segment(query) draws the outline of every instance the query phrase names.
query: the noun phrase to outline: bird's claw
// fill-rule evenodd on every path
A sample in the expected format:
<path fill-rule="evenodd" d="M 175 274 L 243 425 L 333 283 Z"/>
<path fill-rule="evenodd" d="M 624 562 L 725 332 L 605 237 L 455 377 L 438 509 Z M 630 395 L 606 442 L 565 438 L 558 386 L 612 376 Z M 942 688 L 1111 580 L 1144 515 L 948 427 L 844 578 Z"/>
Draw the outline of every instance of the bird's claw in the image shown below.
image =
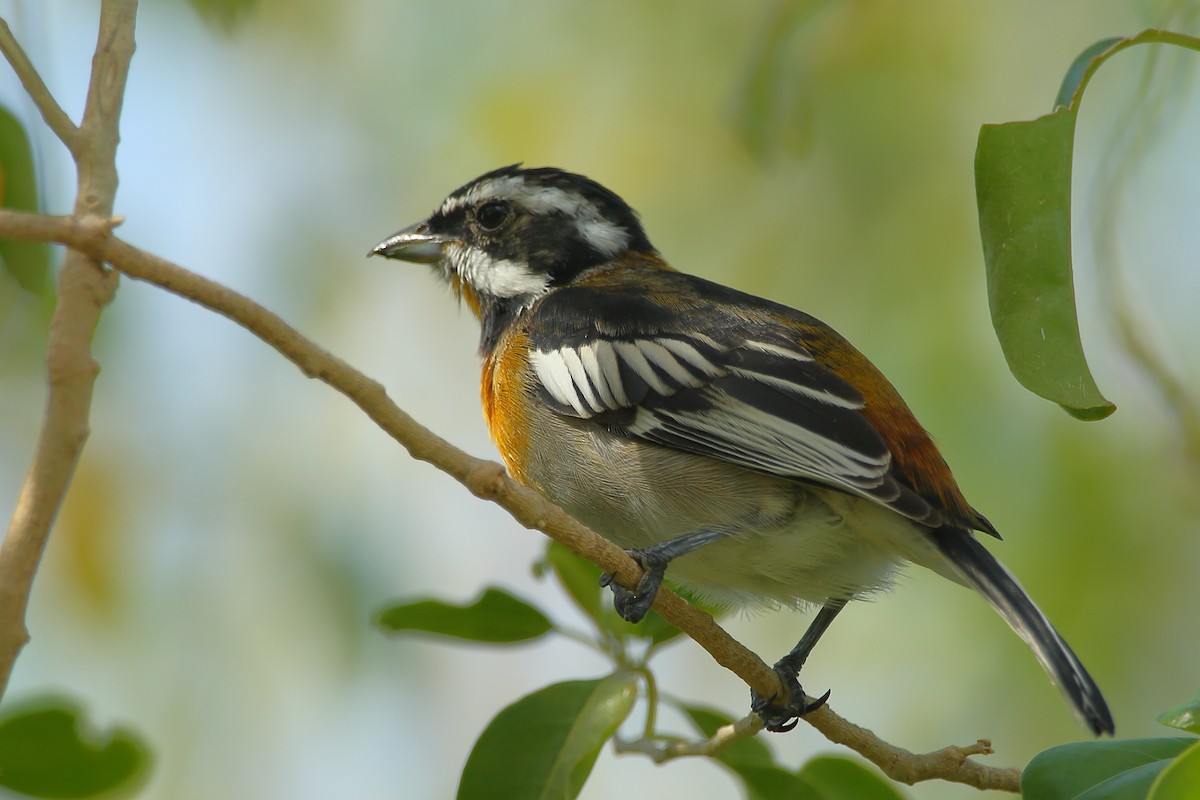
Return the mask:
<path fill-rule="evenodd" d="M 626 552 L 643 568 L 644 572 L 635 590 L 629 590 L 615 582 L 615 574 L 606 572 L 602 574 L 599 582 L 601 586 L 610 588 L 614 596 L 614 608 L 620 617 L 630 623 L 638 623 L 643 619 L 650 609 L 662 584 L 666 566 L 666 562 L 635 549 Z"/>
<path fill-rule="evenodd" d="M 800 718 L 824 706 L 830 697 L 830 691 L 826 691 L 821 697 L 809 702 L 798 681 L 796 671 L 776 665 L 775 669 L 784 688 L 783 698 L 776 694 L 766 699 L 751 689 L 751 710 L 760 716 L 763 721 L 765 729 L 771 732 L 786 732 L 796 728 Z"/>

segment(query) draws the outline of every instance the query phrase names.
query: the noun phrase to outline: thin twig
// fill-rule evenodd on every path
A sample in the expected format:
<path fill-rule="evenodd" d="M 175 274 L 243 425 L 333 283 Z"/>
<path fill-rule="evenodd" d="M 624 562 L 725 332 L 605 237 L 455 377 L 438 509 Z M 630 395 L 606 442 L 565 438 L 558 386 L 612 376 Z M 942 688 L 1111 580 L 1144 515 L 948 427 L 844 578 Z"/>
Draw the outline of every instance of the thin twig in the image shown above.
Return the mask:
<path fill-rule="evenodd" d="M 240 324 L 277 350 L 307 376 L 320 379 L 350 399 L 415 458 L 430 463 L 459 480 L 476 496 L 498 503 L 524 526 L 537 529 L 614 575 L 622 585 L 633 586 L 642 572 L 623 550 L 588 529 L 531 490 L 509 479 L 500 465 L 468 455 L 418 424 L 388 398 L 383 386 L 311 342 L 277 316 L 239 293 L 121 241 L 102 226 L 81 224 L 71 219 L 0 210 L 0 237 L 59 242 L 89 253 L 131 278 L 146 281 L 199 304 Z M 886 743 L 867 730 L 846 721 L 825 707 L 803 718 L 831 740 L 851 748 L 896 779 L 910 783 L 937 778 L 982 787 L 1016 791 L 1016 770 L 989 767 L 973 761 L 967 756 L 990 752 L 990 748 L 951 748 L 919 756 Z M 711 616 L 696 609 L 665 588 L 657 596 L 654 609 L 703 647 L 717 662 L 734 673 L 760 694 L 769 696 L 781 690 L 775 673 L 759 658 L 718 626 Z"/>
<path fill-rule="evenodd" d="M 733 723 L 719 727 L 710 738 L 697 740 L 671 739 L 649 736 L 634 741 L 614 740 L 614 750 L 619 753 L 640 753 L 648 756 L 658 764 L 678 758 L 699 756 L 712 757 L 734 742 L 755 736 L 763 729 L 762 719 L 753 713 Z"/>
<path fill-rule="evenodd" d="M 869 730 L 856 725 L 842 718 L 826 705 L 802 718 L 832 742 L 848 747 L 876 765 L 890 778 L 910 785 L 927 780 L 936 779 L 967 784 L 982 789 L 993 789 L 1019 793 L 1020 772 L 1017 768 L 989 767 L 971 759 L 972 755 L 989 755 L 993 753 L 990 741 L 982 739 L 967 747 L 951 746 L 928 753 L 916 754 L 888 743 Z"/>
<path fill-rule="evenodd" d="M 29 638 L 25 618 L 32 584 L 54 520 L 63 501 L 87 437 L 92 394 L 99 367 L 91 355 L 91 343 L 101 312 L 114 296 L 118 275 L 104 267 L 102 261 L 76 248 L 68 251 L 59 275 L 55 309 L 51 319 L 47 352 L 48 395 L 44 418 L 30 466 L 0 551 L 0 695 L 6 686 L 17 656 Z M 66 137 L 77 167 L 76 217 L 86 223 L 79 228 L 107 235 L 117 184 L 115 157 L 119 134 L 119 118 L 134 42 L 137 0 L 104 0 L 101 7 L 98 39 L 83 124 Z M 67 122 L 59 107 L 47 99 L 50 95 L 5 25 L 2 32 L 9 37 L 3 48 L 53 129 L 61 136 Z"/>
<path fill-rule="evenodd" d="M 929 753 L 917 754 L 887 743 L 868 730 L 857 726 L 824 707 L 820 711 L 809 714 L 804 719 L 832 742 L 848 747 L 876 765 L 891 779 L 911 785 L 920 782 L 936 779 L 967 784 L 979 789 L 990 789 L 1019 793 L 1020 771 L 1014 768 L 989 767 L 972 760 L 971 756 L 993 754 L 990 741 L 982 739 L 971 745 L 946 747 Z M 618 740 L 614 743 L 616 752 L 640 752 L 660 764 L 673 759 L 700 756 L 710 758 L 737 741 L 757 735 L 763 728 L 762 720 L 754 713 L 719 728 L 708 739 L 686 740 L 649 737 L 633 741 Z"/>
<path fill-rule="evenodd" d="M 47 125 L 71 152 L 75 152 L 78 139 L 78 128 L 54 98 L 38 72 L 14 36 L 6 20 L 0 18 L 0 50 L 20 80 L 25 90 L 38 109 Z"/>

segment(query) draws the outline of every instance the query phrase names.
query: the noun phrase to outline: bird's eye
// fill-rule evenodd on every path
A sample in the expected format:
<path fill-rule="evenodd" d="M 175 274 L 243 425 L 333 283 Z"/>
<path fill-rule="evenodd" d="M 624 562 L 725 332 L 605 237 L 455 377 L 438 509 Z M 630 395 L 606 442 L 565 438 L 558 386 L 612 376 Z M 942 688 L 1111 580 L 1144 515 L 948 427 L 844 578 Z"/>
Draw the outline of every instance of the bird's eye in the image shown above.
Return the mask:
<path fill-rule="evenodd" d="M 510 209 L 507 203 L 500 201 L 490 201 L 480 206 L 476 212 L 476 219 L 481 229 L 487 232 L 495 232 L 507 221 L 510 215 Z"/>

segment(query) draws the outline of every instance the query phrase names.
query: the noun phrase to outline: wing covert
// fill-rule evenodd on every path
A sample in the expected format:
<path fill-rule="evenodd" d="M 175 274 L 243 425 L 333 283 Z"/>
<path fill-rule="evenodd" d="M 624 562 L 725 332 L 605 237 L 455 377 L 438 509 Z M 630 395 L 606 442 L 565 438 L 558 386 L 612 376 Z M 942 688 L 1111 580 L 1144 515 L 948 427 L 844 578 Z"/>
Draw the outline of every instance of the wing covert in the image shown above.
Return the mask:
<path fill-rule="evenodd" d="M 863 411 L 864 397 L 851 385 L 816 360 L 793 330 L 780 323 L 747 325 L 738 320 L 697 320 L 703 332 L 625 323 L 623 329 L 596 319 L 596 308 L 589 308 L 589 325 L 580 324 L 568 334 L 531 325 L 531 365 L 539 383 L 542 400 L 557 413 L 605 425 L 610 431 L 764 472 L 819 484 L 874 500 L 923 524 L 940 525 L 940 512 L 895 477 L 891 451 Z"/>

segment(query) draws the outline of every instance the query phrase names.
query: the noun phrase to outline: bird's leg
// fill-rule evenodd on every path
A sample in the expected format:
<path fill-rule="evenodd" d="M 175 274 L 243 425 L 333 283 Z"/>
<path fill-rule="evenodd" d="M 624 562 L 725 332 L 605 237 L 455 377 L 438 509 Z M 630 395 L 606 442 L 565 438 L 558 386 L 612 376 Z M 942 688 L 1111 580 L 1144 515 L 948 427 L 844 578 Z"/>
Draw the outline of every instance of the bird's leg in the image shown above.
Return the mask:
<path fill-rule="evenodd" d="M 667 565 L 674 559 L 730 535 L 726 531 L 703 529 L 678 536 L 645 548 L 636 548 L 625 551 L 642 567 L 644 572 L 635 590 L 629 590 L 615 583 L 613 573 L 603 573 L 600 579 L 600 585 L 610 587 L 614 595 L 614 608 L 621 617 L 632 624 L 642 620 L 650 608 L 662 583 Z"/>
<path fill-rule="evenodd" d="M 829 698 L 829 691 L 811 703 L 806 702 L 804 693 L 798 681 L 798 674 L 814 647 L 847 601 L 843 599 L 829 601 L 820 610 L 794 648 L 774 665 L 774 670 L 779 677 L 784 689 L 783 697 L 775 696 L 766 699 L 751 690 L 752 710 L 762 718 L 766 729 L 773 732 L 791 731 L 798 723 L 800 717 L 823 706 Z"/>

